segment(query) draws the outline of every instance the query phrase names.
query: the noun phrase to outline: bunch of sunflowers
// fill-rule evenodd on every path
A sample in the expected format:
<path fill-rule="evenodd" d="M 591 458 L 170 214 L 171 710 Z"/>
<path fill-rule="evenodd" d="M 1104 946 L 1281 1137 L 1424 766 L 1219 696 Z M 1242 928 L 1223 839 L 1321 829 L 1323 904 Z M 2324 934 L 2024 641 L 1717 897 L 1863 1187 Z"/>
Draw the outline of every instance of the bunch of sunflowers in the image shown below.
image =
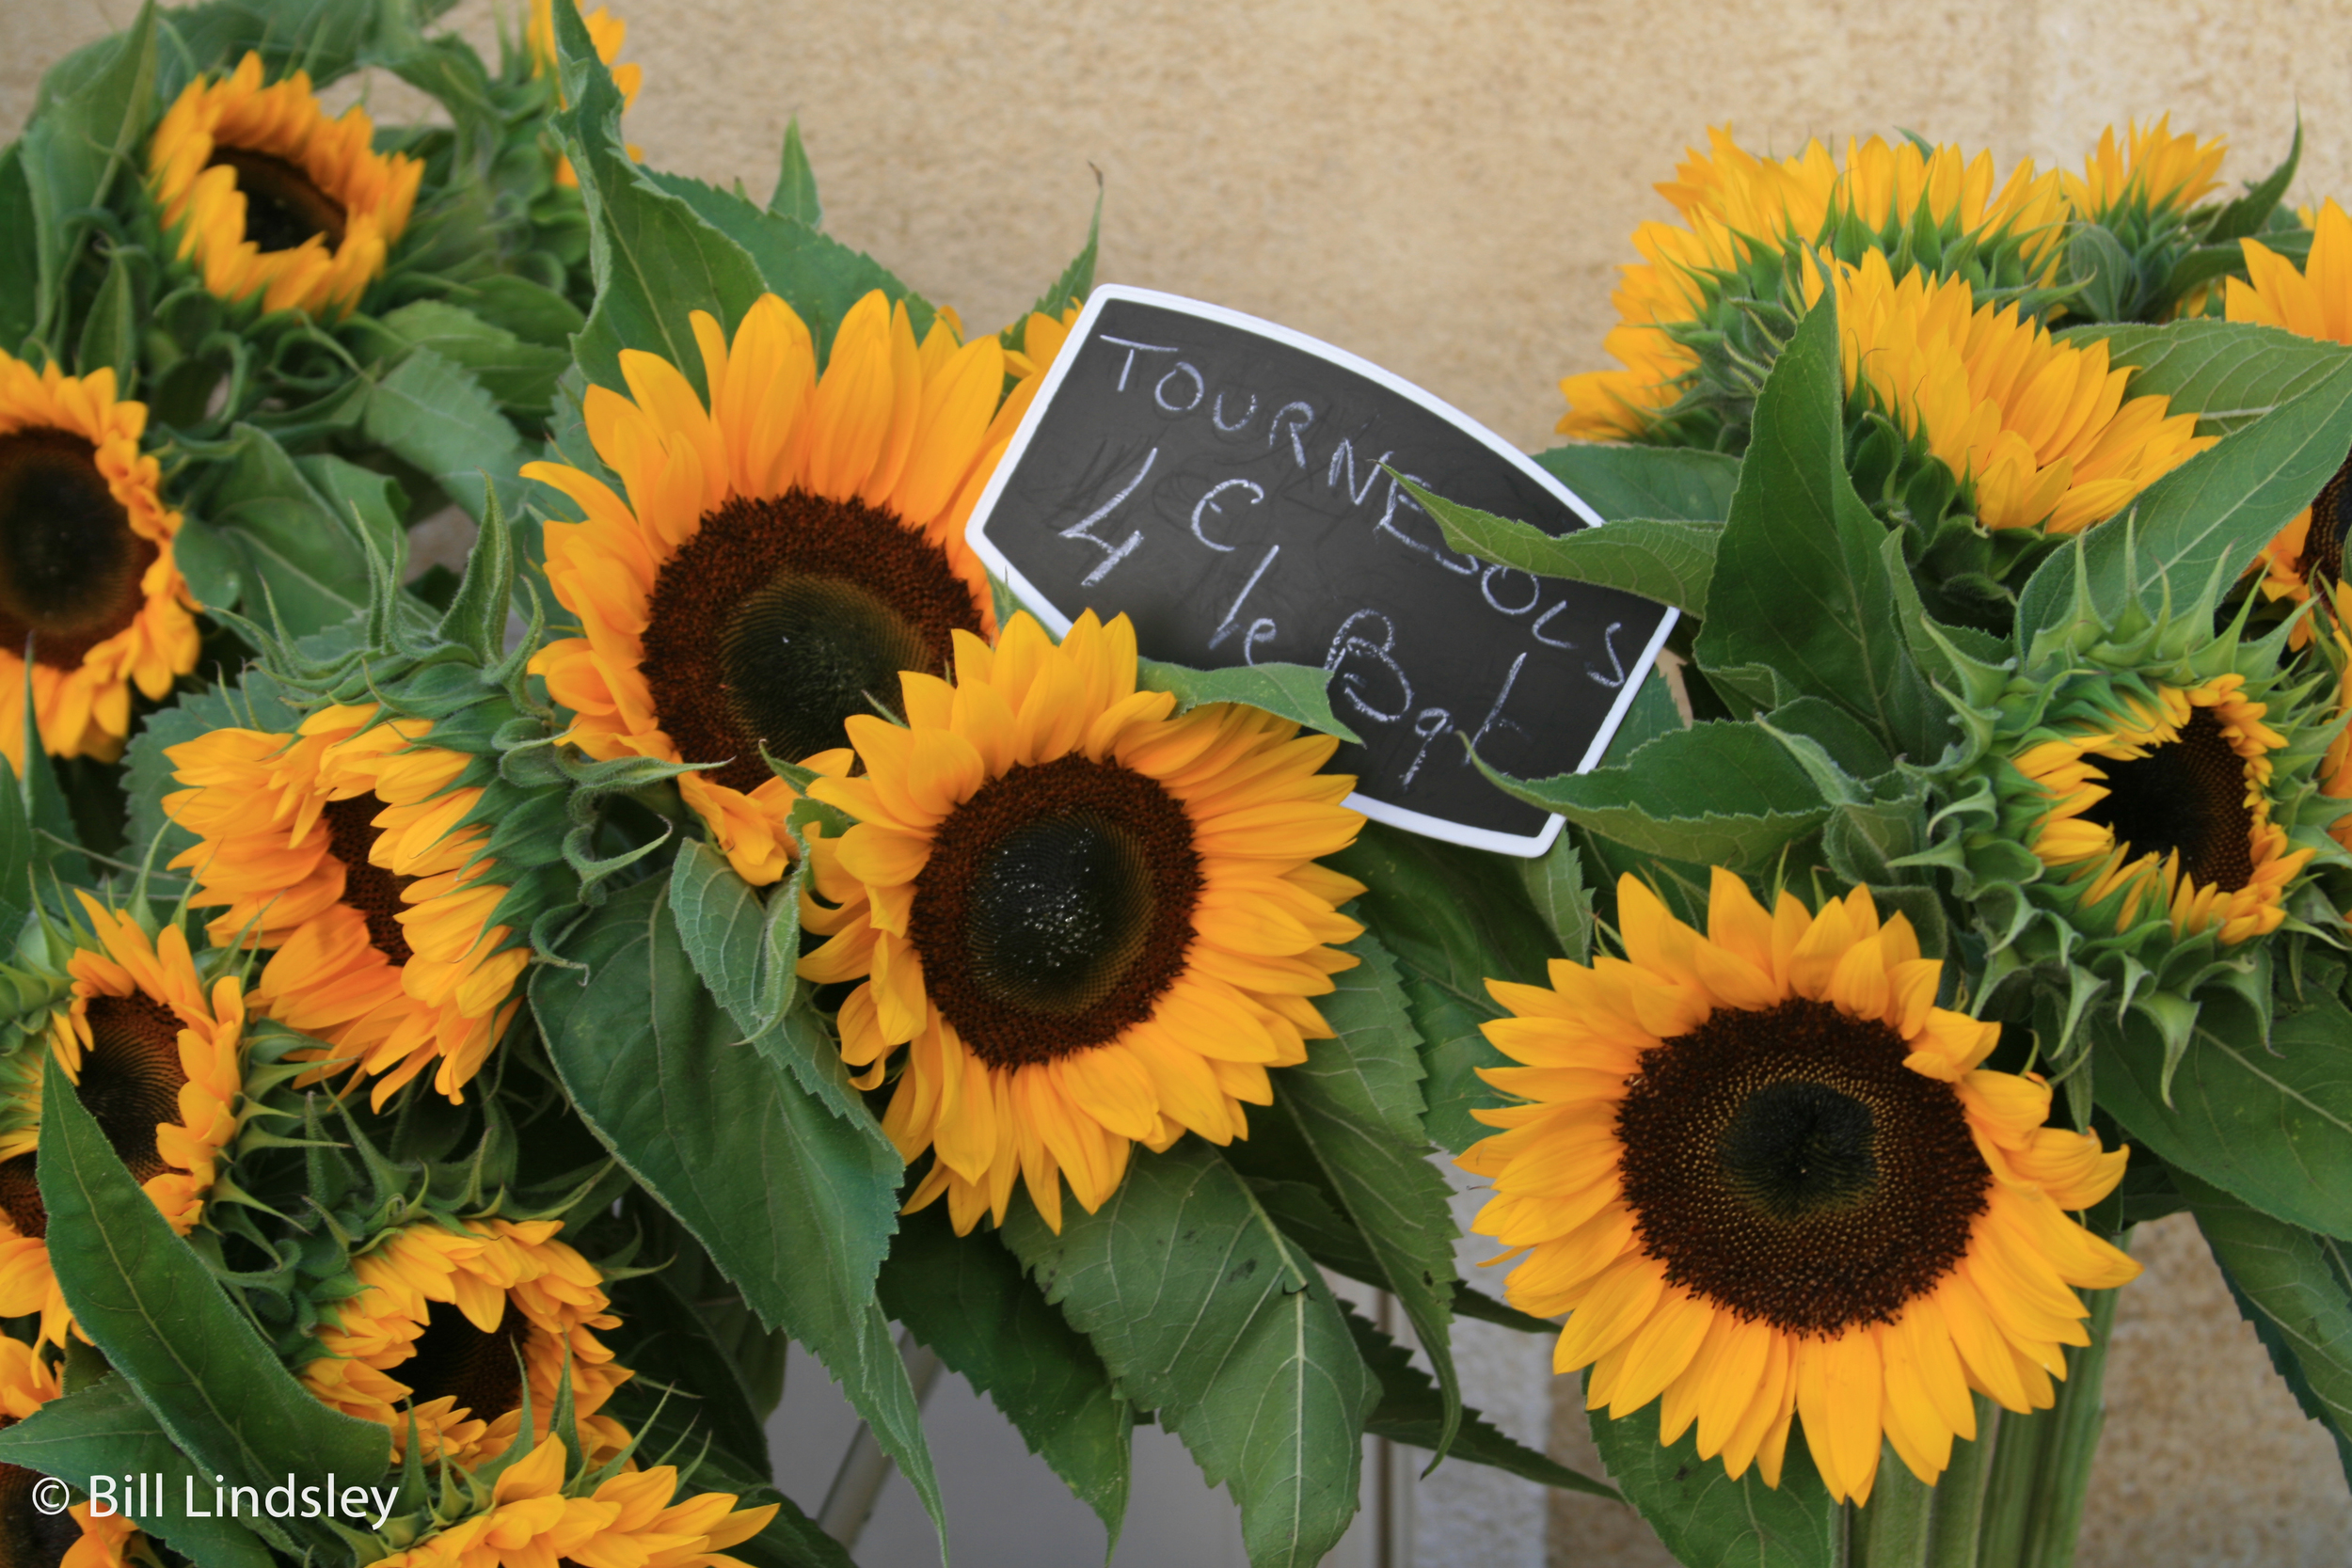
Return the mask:
<path fill-rule="evenodd" d="M 2296 160 L 2222 201 L 2219 142 L 2139 128 L 2052 175 L 1914 140 L 1758 159 L 1720 132 L 1662 187 L 1678 217 L 1637 231 L 1606 372 L 1572 377 L 1550 469 L 1613 520 L 1562 538 L 1421 494 L 1458 549 L 1679 607 L 1681 628 L 1597 769 L 1496 784 L 1568 820 L 1548 854 L 1518 861 L 1365 822 L 1326 705 L 1143 659 L 1124 618 L 1051 635 L 983 570 L 964 529 L 1092 285 L 1093 238 L 1020 322 L 981 336 L 828 234 L 796 130 L 768 202 L 643 166 L 620 132 L 638 82 L 616 20 L 543 0 L 492 68 L 421 0 L 224 0 L 164 9 L 60 64 L 0 169 L 0 1564 L 839 1566 L 865 1504 L 808 1515 L 772 1486 L 765 1430 L 793 1341 L 819 1360 L 936 1521 L 942 1505 L 915 1389 L 934 1357 L 984 1392 L 1117 1540 L 1138 1420 L 1169 1428 L 1236 1503 L 1253 1563 L 1315 1562 L 1356 1515 L 1365 1434 L 1635 1504 L 1685 1561 L 2064 1564 L 2080 1524 L 2106 1334 L 2136 1223 L 2191 1211 L 2303 1408 L 2344 1442 L 2352 1418 L 2352 1016 L 2345 994 L 2352 883 L 2352 644 L 2341 594 L 2352 397 L 2352 219 L 2280 206 Z M 1556 1338 L 1555 1369 L 1579 1373 L 1614 1489 L 1519 1445 L 1463 1404 L 1450 1338 L 1461 1316 Z M 1445 1159 L 1492 1185 L 1475 1226 L 1511 1265 L 1499 1299 L 1459 1277 Z M 448 124 L 383 127 L 318 91 L 365 67 L 431 94 Z M 411 564 L 413 540 L 471 531 L 463 566 Z"/>

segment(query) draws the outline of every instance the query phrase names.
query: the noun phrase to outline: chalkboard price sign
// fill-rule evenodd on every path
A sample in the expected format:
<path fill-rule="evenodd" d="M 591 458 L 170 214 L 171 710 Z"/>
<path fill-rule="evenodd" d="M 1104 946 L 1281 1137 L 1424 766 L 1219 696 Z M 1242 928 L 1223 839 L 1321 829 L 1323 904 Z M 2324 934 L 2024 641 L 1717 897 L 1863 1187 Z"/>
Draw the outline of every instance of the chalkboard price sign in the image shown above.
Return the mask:
<path fill-rule="evenodd" d="M 970 520 L 970 543 L 1031 610 L 1059 633 L 1084 610 L 1131 616 L 1145 656 L 1201 669 L 1284 660 L 1327 670 L 1333 712 L 1364 737 L 1330 765 L 1359 777 L 1353 804 L 1376 819 L 1449 841 L 1525 856 L 1548 849 L 1561 821 L 1494 788 L 1470 764 L 1461 735 L 1497 769 L 1528 778 L 1594 767 L 1673 625 L 1675 610 L 1615 591 L 1536 577 L 1456 553 L 1388 468 L 1448 499 L 1562 534 L 1603 520 L 1524 454 L 1442 401 L 1356 356 L 1266 321 L 1157 292 L 1107 285 L 1095 290 Z"/>

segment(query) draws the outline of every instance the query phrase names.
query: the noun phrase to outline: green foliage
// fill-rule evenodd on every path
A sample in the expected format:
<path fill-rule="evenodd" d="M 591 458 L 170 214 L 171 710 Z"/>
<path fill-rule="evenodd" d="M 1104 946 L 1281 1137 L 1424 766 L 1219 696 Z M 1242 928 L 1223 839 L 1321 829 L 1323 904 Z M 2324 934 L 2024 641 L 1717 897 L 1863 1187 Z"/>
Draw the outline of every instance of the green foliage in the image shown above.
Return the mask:
<path fill-rule="evenodd" d="M 1753 1465 L 1737 1481 L 1729 1480 L 1721 1462 L 1699 1459 L 1695 1425 L 1671 1446 L 1660 1444 L 1659 1406 L 1655 1402 L 1621 1418 L 1611 1419 L 1604 1409 L 1591 1412 L 1591 1432 L 1606 1470 L 1677 1559 L 1686 1563 L 1756 1564 L 1757 1568 L 1828 1568 L 1842 1560 L 1846 1519 L 1823 1486 L 1801 1434 L 1790 1432 L 1779 1487 L 1768 1487 Z"/>
<path fill-rule="evenodd" d="M 1606 519 L 1641 518 L 1719 522 L 1727 517 L 1740 475 L 1740 459 L 1723 453 L 1684 448 L 1574 444 L 1535 454 L 1535 460 Z"/>
<path fill-rule="evenodd" d="M 2131 395 L 2166 395 L 2171 413 L 2196 413 L 2201 435 L 2225 435 L 2240 429 L 2323 383 L 2352 356 L 2343 345 L 2253 324 L 2194 318 L 2159 325 L 2108 325 L 2078 327 L 2066 333 L 2063 341 L 2081 347 L 2094 341 L 2106 342 L 2113 364 L 2132 367 Z"/>
<path fill-rule="evenodd" d="M 179 563 L 200 603 L 243 608 L 263 625 L 281 625 L 296 638 L 349 620 L 367 605 L 369 576 L 361 530 L 373 537 L 377 550 L 396 561 L 405 545 L 393 482 L 331 455 L 293 458 L 272 436 L 253 426 L 237 427 L 200 495 L 193 499 L 176 547 Z"/>
<path fill-rule="evenodd" d="M 2151 1148 L 2183 1176 L 2215 1185 L 2282 1222 L 2330 1236 L 2352 1239 L 2352 1013 L 2331 997 L 2275 1022 L 2265 1042 L 2252 1010 L 2226 993 L 2214 992 L 2203 1000 L 2186 1053 L 2172 1076 L 2169 1100 L 2164 1093 L 2165 1045 L 2153 1024 L 2134 1015 L 2095 1060 L 2097 1100 L 2132 1139 Z"/>
<path fill-rule="evenodd" d="M 822 214 L 816 180 L 795 116 L 788 120 L 781 155 L 777 182 L 769 203 L 769 211 L 815 230 L 822 227 Z"/>
<path fill-rule="evenodd" d="M 1622 590 L 1700 615 L 1706 614 L 1708 586 L 1724 525 L 1717 521 L 1632 517 L 1554 536 L 1527 524 L 1453 503 L 1399 476 L 1407 490 L 1438 522 L 1449 545 L 1485 560 L 1542 576 L 1567 578 Z"/>
<path fill-rule="evenodd" d="M 137 1392 L 174 1448 L 213 1471 L 262 1486 L 290 1472 L 333 1471 L 363 1486 L 382 1477 L 389 1462 L 389 1430 L 333 1411 L 303 1387 L 220 1289 L 203 1261 L 173 1230 L 136 1182 L 61 1070 L 43 1073 L 39 1190 L 48 1216 L 49 1256 L 59 1287 L 83 1331 Z M 292 1519 L 255 1524 L 274 1544 L 294 1551 L 303 1544 L 333 1546 L 336 1537 L 322 1524 Z"/>
<path fill-rule="evenodd" d="M 1098 1514 L 1115 1548 L 1128 1503 L 1134 1411 L 1093 1347 L 1046 1301 L 1013 1254 L 986 1235 L 955 1236 L 944 1203 L 904 1220 L 877 1287 L 884 1310 L 993 1402 L 1078 1498 Z"/>
<path fill-rule="evenodd" d="M 1184 1440 L 1211 1485 L 1228 1485 L 1241 1511 L 1244 1536 L 1253 1568 L 1307 1568 L 1337 1543 L 1357 1510 L 1361 1432 L 1378 1394 L 1337 1305 L 1304 1254 L 1286 1238 L 1216 1149 L 1189 1138 L 1160 1156 L 1135 1159 L 1121 1186 L 1092 1214 L 1068 1208 L 1057 1236 L 1026 1202 L 1015 1205 L 1003 1237 L 1075 1329 L 1087 1336 L 1128 1397 Z"/>
<path fill-rule="evenodd" d="M 1172 692 L 1178 700 L 1172 713 L 1180 714 L 1205 704 L 1238 703 L 1252 705 L 1349 742 L 1359 743 L 1362 738 L 1332 714 L 1327 696 L 1328 673 L 1307 666 L 1279 662 L 1203 671 L 1142 657 L 1137 664 L 1137 689 Z"/>

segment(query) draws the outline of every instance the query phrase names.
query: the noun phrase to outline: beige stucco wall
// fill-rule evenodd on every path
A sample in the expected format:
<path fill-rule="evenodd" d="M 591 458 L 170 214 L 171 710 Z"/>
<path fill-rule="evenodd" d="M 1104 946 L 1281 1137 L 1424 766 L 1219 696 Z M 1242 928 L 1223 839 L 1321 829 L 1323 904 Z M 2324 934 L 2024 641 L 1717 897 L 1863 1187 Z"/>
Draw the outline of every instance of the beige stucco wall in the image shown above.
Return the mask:
<path fill-rule="evenodd" d="M 1702 0 L 1462 0 L 1443 6 L 1386 0 L 1052 0 L 1025 6 L 967 1 L 620 0 L 647 84 L 628 127 L 654 163 L 767 190 L 787 117 L 799 114 L 835 234 L 880 256 L 928 295 L 991 327 L 1027 304 L 1082 241 L 1099 169 L 1106 196 L 1101 277 L 1212 298 L 1334 341 L 1423 383 L 1525 445 L 1548 440 L 1561 373 L 1599 366 L 1609 288 L 1633 223 L 1664 211 L 1649 189 L 1710 123 L 1731 120 L 1753 149 L 1794 151 L 1806 136 L 1910 128 L 2014 158 L 2074 162 L 2108 121 L 2170 109 L 2176 124 L 2231 137 L 2230 178 L 2258 178 L 2283 152 L 2298 103 L 2312 137 L 2297 198 L 2352 191 L 2352 5 L 2343 0 L 1799 0 L 1737 8 Z M 2142 1243 L 2153 1272 L 2124 1298 L 2085 1562 L 2338 1564 L 2352 1558 L 2352 1514 L 2329 1447 L 2272 1378 L 2185 1222 L 2172 1222 Z M 131 0 L 0 0 L 0 135 L 13 135 L 41 72 L 64 51 L 131 18 Z M 1613 1531 L 1602 1506 L 1567 1502 L 1554 1512 L 1556 1562 L 1644 1561 L 1635 1528 L 1622 1556 L 1580 1543 Z M 457 16 L 485 39 L 490 7 L 468 0 Z"/>

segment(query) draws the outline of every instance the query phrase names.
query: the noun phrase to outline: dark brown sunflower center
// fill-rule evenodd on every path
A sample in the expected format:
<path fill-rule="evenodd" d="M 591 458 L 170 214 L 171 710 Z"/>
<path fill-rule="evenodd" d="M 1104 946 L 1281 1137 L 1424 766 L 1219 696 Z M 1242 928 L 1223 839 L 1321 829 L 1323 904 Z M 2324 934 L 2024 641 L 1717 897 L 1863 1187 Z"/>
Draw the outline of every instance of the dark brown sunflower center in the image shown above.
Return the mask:
<path fill-rule="evenodd" d="M 46 1239 L 45 1209 L 38 1188 L 37 1150 L 30 1150 L 0 1163 L 0 1212 L 5 1213 L 18 1234 L 34 1239 Z"/>
<path fill-rule="evenodd" d="M 295 249 L 315 236 L 330 250 L 338 249 L 343 242 L 348 213 L 342 202 L 319 188 L 300 166 L 276 156 L 237 148 L 218 147 L 206 166 L 230 167 L 246 203 L 245 236 L 264 252 Z"/>
<path fill-rule="evenodd" d="M 40 1473 L 9 1464 L 0 1464 L 0 1568 L 59 1568 L 65 1556 L 84 1537 L 80 1523 L 66 1512 L 49 1515 L 34 1506 L 34 1487 L 43 1479 Z M 0 1417 L 0 1430 L 14 1424 L 13 1419 Z"/>
<path fill-rule="evenodd" d="M 180 1120 L 179 1090 L 189 1081 L 181 1062 L 178 1038 L 182 1024 L 171 1009 L 141 993 L 125 996 L 96 996 L 88 1000 L 86 1015 L 92 1038 L 82 1058 L 76 1098 L 93 1117 L 119 1161 L 142 1182 L 171 1168 L 157 1151 L 157 1127 Z M 46 1238 L 46 1214 L 38 1185 L 38 1149 L 0 1162 L 0 1207 L 20 1234 L 38 1239 Z"/>
<path fill-rule="evenodd" d="M 2343 580 L 2347 529 L 2352 529 L 2352 452 L 2313 500 L 2303 549 L 2296 562 L 2296 571 L 2307 584 L 2333 585 Z"/>
<path fill-rule="evenodd" d="M 414 956 L 398 917 L 407 907 L 402 895 L 415 879 L 389 871 L 371 861 L 370 854 L 381 832 L 373 820 L 384 808 L 384 801 L 372 793 L 329 802 L 321 813 L 329 833 L 329 852 L 346 871 L 342 902 L 364 916 L 373 944 L 394 965 L 404 965 Z"/>
<path fill-rule="evenodd" d="M 1694 1030 L 1645 1053 L 1616 1117 L 1622 1187 L 1645 1252 L 1664 1264 L 1668 1279 L 1742 1317 L 1799 1334 L 1829 1336 L 1857 1323 L 1892 1321 L 1903 1305 L 1928 1291 L 1963 1257 L 1991 1177 L 1971 1138 L 1964 1110 L 1951 1086 L 1903 1067 L 1907 1047 L 1884 1022 L 1853 1020 L 1828 1004 L 1795 998 L 1761 1011 L 1719 1010 Z"/>
<path fill-rule="evenodd" d="M 476 1327 L 454 1304 L 431 1302 L 426 1328 L 414 1343 L 415 1356 L 391 1370 L 411 1391 L 414 1403 L 421 1405 L 446 1395 L 478 1419 L 492 1420 L 519 1407 L 522 1389 L 520 1354 L 527 1330 L 521 1312 L 509 1303 L 496 1329 L 486 1332 Z"/>
<path fill-rule="evenodd" d="M 0 435 L 0 645 L 21 653 L 30 637 L 36 662 L 56 668 L 73 669 L 91 647 L 130 626 L 143 603 L 141 578 L 159 552 L 155 544 L 137 535 L 96 463 L 95 446 L 86 438 L 55 428 L 34 427 Z"/>
<path fill-rule="evenodd" d="M 660 569 L 651 599 L 641 663 L 662 727 L 688 762 L 724 762 L 707 776 L 746 793 L 771 777 L 759 751 L 791 762 L 846 744 L 845 719 L 900 705 L 899 672 L 944 673 L 950 661 L 954 630 L 982 630 L 974 598 L 941 547 L 903 525 L 894 514 L 851 500 L 827 500 L 797 489 L 769 499 L 733 499 L 702 519 L 697 534 Z"/>
<path fill-rule="evenodd" d="M 2109 794 L 2082 812 L 2083 818 L 2109 829 L 2133 856 L 2180 854 L 2182 870 L 2196 882 L 2228 891 L 2243 889 L 2252 879 L 2252 813 L 2247 803 L 2247 764 L 2233 750 L 2211 706 L 2196 706 L 2175 740 L 2150 748 L 2143 758 L 2121 761 L 2097 759 Z"/>
<path fill-rule="evenodd" d="M 922 959 L 926 990 L 968 1048 L 992 1066 L 1009 1069 L 1045 1061 L 1106 1042 L 1143 1019 L 1184 967 L 1202 879 L 1189 818 L 1160 784 L 1126 768 L 1073 753 L 1045 764 L 1017 766 L 984 785 L 942 823 L 915 888 L 908 932 Z"/>

